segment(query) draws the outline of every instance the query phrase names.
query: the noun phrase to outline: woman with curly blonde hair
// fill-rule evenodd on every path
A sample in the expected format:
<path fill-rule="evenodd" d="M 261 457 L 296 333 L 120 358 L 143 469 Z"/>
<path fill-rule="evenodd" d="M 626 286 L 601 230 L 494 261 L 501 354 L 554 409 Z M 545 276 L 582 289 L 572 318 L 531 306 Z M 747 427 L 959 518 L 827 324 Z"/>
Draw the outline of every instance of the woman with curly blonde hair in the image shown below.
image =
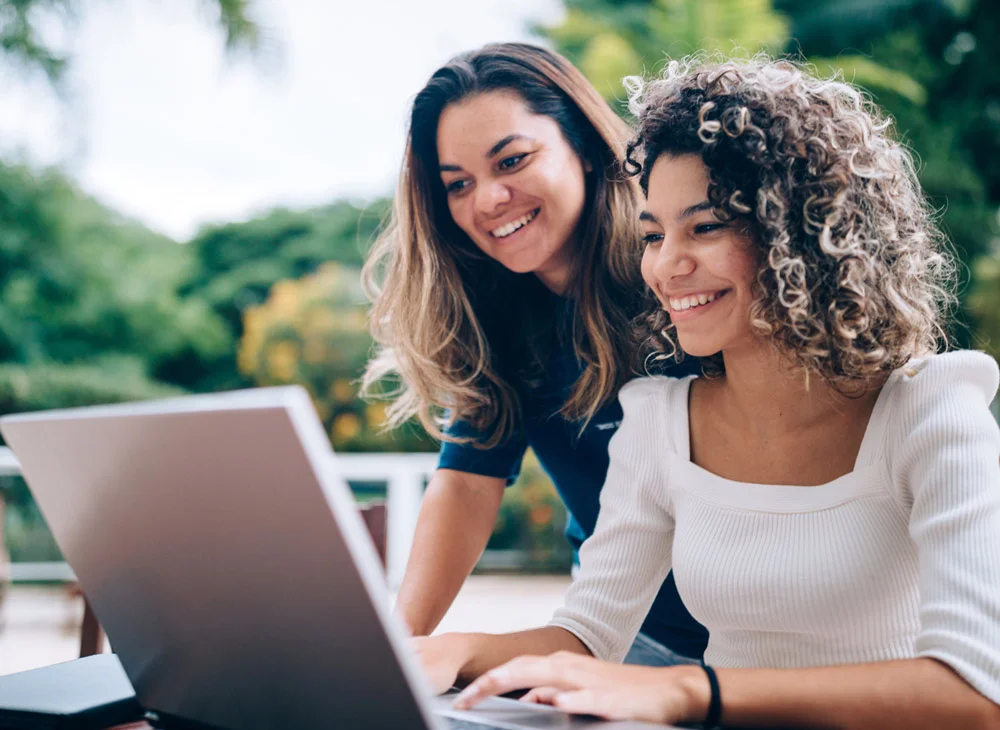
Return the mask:
<path fill-rule="evenodd" d="M 504 43 L 462 54 L 438 69 L 413 101 L 406 152 L 392 219 L 368 258 L 364 274 L 373 301 L 371 327 L 380 349 L 364 376 L 369 392 L 378 391 L 387 378 L 399 384 L 389 413 L 391 426 L 414 418 L 442 442 L 439 464 L 425 492 L 411 554 L 396 603 L 396 613 L 416 636 L 433 632 L 484 549 L 495 522 L 505 486 L 515 480 L 527 447 L 531 446 L 570 512 L 567 535 L 574 551 L 593 530 L 608 462 L 607 444 L 622 418 L 616 392 L 634 374 L 637 350 L 628 325 L 641 310 L 639 192 L 636 182 L 621 171 L 630 131 L 581 73 L 559 54 L 528 44 Z M 708 636 L 682 605 L 671 577 L 666 578 L 629 656 L 630 663 L 660 664 L 700 660 Z M 662 372 L 683 375 L 692 368 L 667 363 Z"/>
<path fill-rule="evenodd" d="M 680 353 L 707 360 L 712 374 L 678 380 L 650 377 L 631 382 L 620 391 L 625 420 L 610 445 L 611 461 L 595 533 L 581 549 L 581 574 L 548 627 L 514 635 L 452 634 L 430 639 L 422 653 L 439 690 L 458 679 L 475 680 L 455 703 L 464 708 L 491 694 L 532 687 L 526 698 L 575 712 L 667 723 L 808 728 L 1000 728 L 1000 430 L 988 410 L 1000 378 L 996 361 L 976 351 L 941 352 L 955 269 L 919 188 L 910 155 L 890 134 L 890 124 L 856 89 L 838 80 L 818 80 L 792 63 L 756 60 L 671 62 L 661 80 L 631 84 L 639 134 L 628 156 L 646 194 L 642 272 L 651 294 L 640 337 L 657 356 Z M 651 587 L 671 567 L 684 602 L 710 632 L 703 667 L 617 667 L 653 595 Z"/>

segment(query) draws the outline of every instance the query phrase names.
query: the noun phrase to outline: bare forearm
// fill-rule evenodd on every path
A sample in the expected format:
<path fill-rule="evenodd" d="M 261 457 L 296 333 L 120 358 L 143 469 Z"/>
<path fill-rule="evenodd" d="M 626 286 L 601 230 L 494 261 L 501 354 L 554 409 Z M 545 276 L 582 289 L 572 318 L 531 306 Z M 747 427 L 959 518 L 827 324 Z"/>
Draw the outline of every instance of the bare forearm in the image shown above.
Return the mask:
<path fill-rule="evenodd" d="M 970 730 L 1000 730 L 1000 707 L 978 693 L 948 667 L 932 659 L 915 659 L 889 662 L 797 670 L 717 669 L 724 711 L 723 718 L 726 725 L 736 727 L 832 728 L 849 730 L 878 727 L 882 730 L 937 730 L 944 727 L 960 727 Z"/>
<path fill-rule="evenodd" d="M 568 651 L 590 656 L 590 651 L 575 635 L 564 629 L 557 627 L 543 627 L 523 631 L 497 635 L 491 634 L 459 634 L 453 636 L 460 637 L 466 648 L 466 660 L 459 672 L 459 680 L 464 683 L 469 682 L 492 669 L 520 656 L 527 655 L 545 656 L 560 651 Z"/>
<path fill-rule="evenodd" d="M 459 473 L 439 472 L 431 481 L 422 504 L 410 557 L 396 602 L 396 613 L 415 635 L 427 635 L 433 631 L 445 614 L 483 551 L 492 531 L 503 493 L 503 482 L 499 480 L 463 476 Z"/>

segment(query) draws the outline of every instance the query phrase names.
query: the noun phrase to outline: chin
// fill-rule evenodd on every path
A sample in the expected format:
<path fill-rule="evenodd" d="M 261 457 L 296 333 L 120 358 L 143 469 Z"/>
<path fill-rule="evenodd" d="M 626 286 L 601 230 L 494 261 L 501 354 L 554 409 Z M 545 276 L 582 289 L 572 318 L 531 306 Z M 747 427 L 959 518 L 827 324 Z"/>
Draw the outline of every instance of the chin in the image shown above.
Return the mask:
<path fill-rule="evenodd" d="M 523 252 L 529 255 L 514 256 L 507 258 L 498 258 L 497 260 L 506 268 L 514 273 L 523 274 L 534 273 L 544 268 L 548 261 L 548 257 L 537 255 L 537 252 Z"/>
<path fill-rule="evenodd" d="M 527 274 L 535 272 L 537 268 L 532 262 L 527 263 L 512 261 L 508 261 L 498 260 L 505 268 L 514 273 L 519 274 Z"/>
<path fill-rule="evenodd" d="M 722 349 L 720 345 L 702 341 L 696 341 L 692 342 L 678 337 L 678 343 L 682 351 L 689 356 L 703 358 L 710 357 L 719 353 Z"/>

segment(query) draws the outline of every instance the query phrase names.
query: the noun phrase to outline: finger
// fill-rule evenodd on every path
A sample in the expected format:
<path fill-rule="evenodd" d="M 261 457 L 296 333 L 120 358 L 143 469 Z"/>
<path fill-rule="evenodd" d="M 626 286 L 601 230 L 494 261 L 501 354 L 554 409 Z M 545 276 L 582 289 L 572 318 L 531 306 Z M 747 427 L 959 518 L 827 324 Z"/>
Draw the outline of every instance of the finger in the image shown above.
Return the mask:
<path fill-rule="evenodd" d="M 549 657 L 524 656 L 511 661 L 486 673 L 472 683 L 456 698 L 453 706 L 457 709 L 468 709 L 484 699 L 515 690 L 543 686 L 550 686 L 565 690 L 575 689 L 579 686 L 567 681 L 558 669 L 562 662 Z"/>
<path fill-rule="evenodd" d="M 552 705 L 562 711 L 574 714 L 585 714 L 594 715 L 606 719 L 623 719 L 611 702 L 609 693 L 590 689 L 582 689 L 559 692 L 552 699 Z"/>
<path fill-rule="evenodd" d="M 562 691 L 555 687 L 538 687 L 533 689 L 520 698 L 521 702 L 551 705 L 554 697 Z"/>

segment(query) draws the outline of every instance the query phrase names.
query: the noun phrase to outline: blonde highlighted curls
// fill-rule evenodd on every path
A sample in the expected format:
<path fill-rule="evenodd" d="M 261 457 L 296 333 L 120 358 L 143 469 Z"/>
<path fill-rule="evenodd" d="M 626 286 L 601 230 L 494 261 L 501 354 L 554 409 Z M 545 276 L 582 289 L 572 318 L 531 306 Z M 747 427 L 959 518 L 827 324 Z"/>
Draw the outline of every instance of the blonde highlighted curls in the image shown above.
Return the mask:
<path fill-rule="evenodd" d="M 630 108 L 638 121 L 637 136 L 630 146 L 626 164 L 646 190 L 651 166 L 660 155 L 700 154 L 710 173 L 709 197 L 719 218 L 745 220 L 761 262 L 749 321 L 754 331 L 777 346 L 793 363 L 819 376 L 843 393 L 904 365 L 909 358 L 935 351 L 948 341 L 944 323 L 954 302 L 955 266 L 945 240 L 921 191 L 910 152 L 892 136 L 892 122 L 857 89 L 839 79 L 818 79 L 796 63 L 758 56 L 748 60 L 718 60 L 696 57 L 669 63 L 661 78 L 647 83 L 629 78 Z M 659 303 L 652 297 L 639 324 L 640 336 L 654 357 L 681 352 L 671 323 Z M 717 356 L 705 362 L 708 371 L 722 367 Z"/>

